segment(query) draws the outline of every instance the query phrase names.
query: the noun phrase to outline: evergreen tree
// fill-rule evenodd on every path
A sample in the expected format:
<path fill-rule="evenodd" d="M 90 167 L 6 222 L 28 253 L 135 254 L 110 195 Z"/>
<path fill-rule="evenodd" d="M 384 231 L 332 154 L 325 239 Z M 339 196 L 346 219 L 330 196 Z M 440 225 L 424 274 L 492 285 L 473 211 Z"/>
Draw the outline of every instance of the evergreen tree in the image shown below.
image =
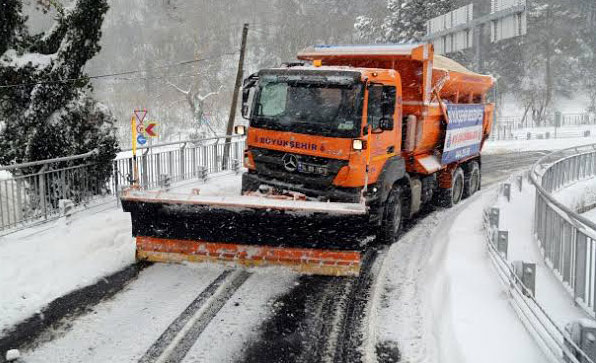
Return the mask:
<path fill-rule="evenodd" d="M 357 38 L 361 41 L 365 43 L 374 43 L 380 41 L 380 30 L 373 18 L 366 16 L 358 16 L 354 25 L 356 33 Z"/>
<path fill-rule="evenodd" d="M 3 0 L 0 29 L 0 164 L 13 164 L 85 153 L 94 149 L 98 151 L 92 160 L 96 165 L 91 172 L 95 185 L 100 185 L 110 177 L 112 162 L 118 149 L 114 124 L 115 120 L 108 110 L 92 100 L 88 94 L 91 88 L 83 70 L 85 65 L 100 49 L 101 25 L 105 14 L 108 9 L 107 0 L 77 0 L 70 10 L 58 9 L 59 17 L 51 30 L 44 34 L 30 35 L 25 25 L 26 18 L 21 14 L 22 4 L 17 0 Z M 77 193 L 87 192 L 79 182 L 72 186 L 75 200 Z"/>
<path fill-rule="evenodd" d="M 419 42 L 426 34 L 426 25 L 427 21 L 435 17 L 446 13 L 454 9 L 454 0 L 387 0 L 387 10 L 389 14 L 382 21 L 380 25 L 376 24 L 374 19 L 367 17 L 358 17 L 355 26 L 358 37 L 362 40 L 389 43 L 396 43 Z"/>
<path fill-rule="evenodd" d="M 113 119 L 107 110 L 98 108 L 87 96 L 90 87 L 83 71 L 84 64 L 100 50 L 101 25 L 108 6 L 106 0 L 78 0 L 69 11 L 60 11 L 60 16 L 53 28 L 45 34 L 29 35 L 25 26 L 25 17 L 21 14 L 22 2 L 15 0 L 4 0 L 0 18 L 8 20 L 0 24 L 0 86 L 0 115 L 3 125 L 0 131 L 0 164 L 11 164 L 70 155 L 78 150 L 88 152 L 79 146 L 88 144 L 88 140 L 95 139 L 102 150 L 104 164 L 112 161 L 117 147 L 112 125 Z M 69 123 L 78 123 L 77 132 L 69 132 L 73 129 Z M 70 82 L 64 80 L 78 80 Z"/>

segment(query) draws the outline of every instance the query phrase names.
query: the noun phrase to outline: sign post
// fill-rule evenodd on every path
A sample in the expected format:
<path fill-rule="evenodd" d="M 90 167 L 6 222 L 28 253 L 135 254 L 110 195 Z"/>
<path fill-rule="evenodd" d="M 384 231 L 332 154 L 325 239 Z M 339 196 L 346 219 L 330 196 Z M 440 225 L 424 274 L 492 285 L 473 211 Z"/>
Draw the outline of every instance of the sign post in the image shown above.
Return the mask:
<path fill-rule="evenodd" d="M 144 130 L 143 121 L 147 114 L 147 109 L 139 110 L 141 109 L 137 109 L 133 111 L 133 115 L 131 118 L 132 140 L 132 144 L 133 162 L 134 163 L 133 170 L 133 187 L 139 187 L 139 176 L 137 160 L 136 154 L 137 148 L 137 144 L 143 145 L 146 143 L 146 139 L 144 137 Z"/>

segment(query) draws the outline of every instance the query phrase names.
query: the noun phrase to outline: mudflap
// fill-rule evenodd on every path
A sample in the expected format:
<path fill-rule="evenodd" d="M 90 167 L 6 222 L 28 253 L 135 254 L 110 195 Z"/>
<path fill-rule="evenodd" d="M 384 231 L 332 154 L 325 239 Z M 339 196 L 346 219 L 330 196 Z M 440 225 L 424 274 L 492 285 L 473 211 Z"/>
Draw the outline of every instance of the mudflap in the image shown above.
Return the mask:
<path fill-rule="evenodd" d="M 340 276 L 358 276 L 360 269 L 362 242 L 369 232 L 367 214 L 355 211 L 350 207 L 348 212 L 339 207 L 330 205 L 327 210 L 322 206 L 304 202 L 280 208 L 278 200 L 269 204 L 262 202 L 257 203 L 252 199 L 241 199 L 240 203 L 222 205 L 222 202 L 196 198 L 192 201 L 162 196 L 158 198 L 122 197 L 123 210 L 131 213 L 133 235 L 136 241 L 138 259 L 159 262 L 217 262 L 251 267 L 264 266 L 286 266 L 301 273 Z"/>

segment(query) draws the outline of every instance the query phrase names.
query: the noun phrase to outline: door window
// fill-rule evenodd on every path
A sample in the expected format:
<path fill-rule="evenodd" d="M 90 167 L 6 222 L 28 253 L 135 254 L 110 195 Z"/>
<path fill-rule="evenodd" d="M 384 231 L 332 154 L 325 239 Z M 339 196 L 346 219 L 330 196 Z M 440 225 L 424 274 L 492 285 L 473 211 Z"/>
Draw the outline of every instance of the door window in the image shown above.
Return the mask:
<path fill-rule="evenodd" d="M 382 118 L 392 118 L 395 110 L 396 88 L 392 86 L 373 85 L 369 88 L 368 107 L 368 122 L 371 126 L 373 130 L 380 128 Z"/>

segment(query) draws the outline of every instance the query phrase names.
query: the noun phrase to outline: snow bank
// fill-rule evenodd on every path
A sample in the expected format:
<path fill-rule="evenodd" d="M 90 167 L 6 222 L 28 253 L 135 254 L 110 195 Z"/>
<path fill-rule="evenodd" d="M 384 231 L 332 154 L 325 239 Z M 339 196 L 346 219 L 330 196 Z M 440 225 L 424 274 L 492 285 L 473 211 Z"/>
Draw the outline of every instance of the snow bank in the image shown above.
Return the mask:
<path fill-rule="evenodd" d="M 0 292 L 0 331 L 34 314 L 51 301 L 75 289 L 92 284 L 103 276 L 117 271 L 134 262 L 134 247 L 130 229 L 130 215 L 111 210 L 103 213 L 76 218 L 69 226 L 60 219 L 53 228 L 43 229 L 38 227 L 0 238 Z"/>
<path fill-rule="evenodd" d="M 588 317 L 583 310 L 577 307 L 573 300 L 560 281 L 546 264 L 542 256 L 538 242 L 534 239 L 533 228 L 535 201 L 535 188 L 524 179 L 523 191 L 519 192 L 518 187 L 512 184 L 511 199 L 509 203 L 502 195 L 497 202 L 496 207 L 500 208 L 500 220 L 499 229 L 509 231 L 508 261 L 522 261 L 536 263 L 536 298 L 561 329 L 570 321 Z"/>
<path fill-rule="evenodd" d="M 552 194 L 555 199 L 556 199 L 571 209 L 575 211 L 593 206 L 596 202 L 596 178 L 591 178 L 571 184 Z"/>
<path fill-rule="evenodd" d="M 23 230 L 0 238 L 0 328 L 0 332 L 36 313 L 53 300 L 74 290 L 94 283 L 105 276 L 120 270 L 134 262 L 135 248 L 132 236 L 130 215 L 115 207 L 115 201 L 114 206 L 100 212 L 89 210 L 80 212 L 73 216 L 72 222 L 67 225 L 63 219 Z M 184 192 L 199 187 L 204 195 L 240 194 L 240 175 L 220 175 L 210 178 L 206 185 L 196 182 L 177 185 L 174 190 Z"/>
<path fill-rule="evenodd" d="M 596 222 L 596 209 L 591 209 L 591 210 L 587 212 L 582 214 L 582 216 L 594 222 Z"/>
<path fill-rule="evenodd" d="M 517 317 L 507 299 L 507 293 L 497 276 L 487 253 L 482 221 L 483 209 L 493 201 L 494 189 L 490 189 L 454 209 L 437 211 L 422 220 L 388 251 L 377 287 L 380 296 L 376 311 L 376 339 L 378 343 L 397 342 L 403 361 L 412 362 L 531 362 L 545 362 L 545 357 Z"/>
<path fill-rule="evenodd" d="M 443 268 L 445 283 L 449 288 L 444 300 L 442 295 L 434 294 L 434 301 L 442 302 L 439 307 L 443 306 L 444 310 L 434 310 L 441 315 L 447 313 L 451 320 L 449 325 L 444 323 L 439 326 L 439 345 L 441 353 L 449 353 L 455 349 L 450 345 L 454 339 L 459 345 L 462 358 L 451 355 L 447 362 L 543 362 L 547 360 L 516 315 L 508 300 L 507 291 L 498 278 L 488 255 L 482 219 L 483 210 L 493 201 L 493 192 L 489 191 L 482 194 L 455 218 L 447 234 L 442 236 L 447 242 Z"/>

